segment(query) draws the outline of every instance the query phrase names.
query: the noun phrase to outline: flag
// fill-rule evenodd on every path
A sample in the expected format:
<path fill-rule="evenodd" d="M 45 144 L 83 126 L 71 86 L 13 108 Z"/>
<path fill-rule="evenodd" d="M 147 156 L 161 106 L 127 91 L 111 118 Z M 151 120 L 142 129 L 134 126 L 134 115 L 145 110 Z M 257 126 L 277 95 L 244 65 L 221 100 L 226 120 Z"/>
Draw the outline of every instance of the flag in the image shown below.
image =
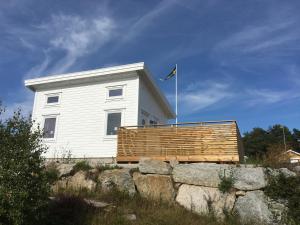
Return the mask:
<path fill-rule="evenodd" d="M 171 72 L 163 79 L 159 79 L 162 81 L 165 81 L 170 79 L 174 76 L 175 76 L 177 72 L 176 70 L 176 68 L 177 70 L 176 65 Z"/>

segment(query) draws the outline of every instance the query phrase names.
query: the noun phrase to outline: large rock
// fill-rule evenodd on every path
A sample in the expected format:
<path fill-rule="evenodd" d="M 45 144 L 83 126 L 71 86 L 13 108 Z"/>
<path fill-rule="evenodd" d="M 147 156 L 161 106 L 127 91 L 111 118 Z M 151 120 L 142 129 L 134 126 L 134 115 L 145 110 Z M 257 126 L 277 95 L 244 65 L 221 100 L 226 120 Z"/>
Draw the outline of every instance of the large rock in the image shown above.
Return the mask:
<path fill-rule="evenodd" d="M 203 214 L 214 213 L 217 218 L 224 218 L 226 212 L 230 213 L 232 211 L 235 201 L 235 192 L 229 193 L 222 193 L 216 188 L 203 187 L 191 185 L 184 184 L 180 186 L 176 199 L 176 201 L 187 209 L 194 212 L 199 214 Z"/>
<path fill-rule="evenodd" d="M 253 223 L 259 223 L 272 224 L 272 214 L 268 207 L 268 203 L 264 194 L 263 191 L 248 191 L 245 196 L 242 196 L 238 198 L 235 204 L 234 209 L 234 210 L 238 215 L 243 222 L 246 223 L 252 222 Z"/>
<path fill-rule="evenodd" d="M 155 200 L 161 200 L 170 202 L 174 200 L 175 195 L 175 191 L 174 189 L 172 180 L 170 176 L 164 175 L 155 175 L 153 174 L 143 175 L 139 173 L 135 172 L 133 175 L 133 179 L 138 191 L 139 192 L 141 196 Z"/>
<path fill-rule="evenodd" d="M 294 172 L 289 170 L 290 169 L 285 168 L 275 169 L 267 168 L 267 173 L 271 176 L 277 176 L 281 174 L 285 177 L 292 177 L 298 175 Z"/>
<path fill-rule="evenodd" d="M 86 189 L 91 191 L 95 190 L 96 186 L 96 182 L 92 180 L 86 178 L 86 173 L 83 171 L 79 171 L 73 176 L 68 178 L 67 181 L 67 188 L 73 189 L 75 190 Z"/>
<path fill-rule="evenodd" d="M 166 175 L 171 174 L 171 168 L 170 164 L 167 163 L 159 160 L 154 160 L 150 158 L 141 158 L 139 162 L 139 170 L 141 173 L 148 174 L 159 174 Z"/>
<path fill-rule="evenodd" d="M 267 181 L 265 175 L 264 170 L 262 167 L 250 168 L 241 167 L 237 167 L 234 171 L 234 187 L 240 190 L 257 190 L 266 187 L 267 183 Z"/>
<path fill-rule="evenodd" d="M 124 191 L 128 192 L 129 195 L 133 196 L 136 192 L 134 183 L 129 171 L 131 170 L 129 169 L 115 169 L 111 170 L 106 170 L 101 173 L 98 177 L 99 182 L 100 180 L 101 189 L 104 191 L 109 191 L 113 189 L 111 188 L 116 188 L 120 191 Z"/>
<path fill-rule="evenodd" d="M 300 166 L 295 166 L 294 169 L 295 172 L 300 173 Z"/>
<path fill-rule="evenodd" d="M 222 164 L 204 163 L 195 163 L 193 164 L 180 164 L 175 166 L 173 170 L 173 178 L 175 182 L 204 186 L 211 187 L 218 187 L 218 186 L 221 181 L 220 176 L 223 176 L 224 173 L 229 176 L 230 174 L 231 166 Z"/>

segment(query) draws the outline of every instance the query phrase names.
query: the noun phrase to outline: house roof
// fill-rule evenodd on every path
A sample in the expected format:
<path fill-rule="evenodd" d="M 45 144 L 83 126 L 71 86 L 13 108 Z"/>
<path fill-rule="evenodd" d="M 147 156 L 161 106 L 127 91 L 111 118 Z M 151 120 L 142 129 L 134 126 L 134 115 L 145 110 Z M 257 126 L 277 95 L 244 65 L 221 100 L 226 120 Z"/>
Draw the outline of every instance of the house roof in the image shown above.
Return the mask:
<path fill-rule="evenodd" d="M 116 78 L 121 77 L 124 73 L 137 72 L 139 76 L 143 77 L 146 81 L 159 103 L 166 113 L 169 119 L 175 118 L 175 114 L 169 103 L 166 98 L 157 85 L 152 76 L 150 72 L 147 68 L 144 62 L 138 62 L 140 63 L 129 64 L 98 69 L 79 72 L 48 76 L 32 79 L 25 80 L 25 86 L 33 91 L 40 89 L 50 88 L 59 85 L 66 86 L 74 84 L 81 84 L 87 82 L 97 81 L 109 77 L 113 76 Z"/>
<path fill-rule="evenodd" d="M 288 153 L 292 153 L 300 156 L 300 153 L 292 150 L 291 149 L 286 152 Z"/>

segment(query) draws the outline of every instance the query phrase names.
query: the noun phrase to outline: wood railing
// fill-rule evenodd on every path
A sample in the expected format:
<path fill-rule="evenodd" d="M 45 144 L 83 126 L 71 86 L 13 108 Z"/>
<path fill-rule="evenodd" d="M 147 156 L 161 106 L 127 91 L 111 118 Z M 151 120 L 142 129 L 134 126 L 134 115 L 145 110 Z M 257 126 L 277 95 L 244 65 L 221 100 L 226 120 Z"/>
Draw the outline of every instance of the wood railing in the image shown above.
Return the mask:
<path fill-rule="evenodd" d="M 173 159 L 177 159 L 178 161 L 191 162 L 207 161 L 214 162 L 237 162 L 242 161 L 244 153 L 239 130 L 236 121 L 206 121 L 208 122 L 184 123 L 162 125 L 140 126 L 134 126 L 120 127 L 118 131 L 118 143 L 117 162 L 137 162 L 142 157 L 150 157 L 156 159 L 167 161 Z"/>

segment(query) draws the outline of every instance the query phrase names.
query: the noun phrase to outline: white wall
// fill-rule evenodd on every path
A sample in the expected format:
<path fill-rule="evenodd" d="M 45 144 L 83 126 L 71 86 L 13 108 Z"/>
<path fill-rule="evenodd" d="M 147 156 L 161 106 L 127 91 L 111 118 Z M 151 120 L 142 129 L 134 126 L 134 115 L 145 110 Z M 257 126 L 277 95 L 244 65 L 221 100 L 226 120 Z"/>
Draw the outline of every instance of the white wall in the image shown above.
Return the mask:
<path fill-rule="evenodd" d="M 59 89 L 36 92 L 33 114 L 33 119 L 43 126 L 44 116 L 57 114 L 56 135 L 55 141 L 44 141 L 50 147 L 45 157 L 51 158 L 57 155 L 61 156 L 62 152 L 71 151 L 73 157 L 115 157 L 117 149 L 116 139 L 105 137 L 106 121 L 106 110 L 117 109 L 123 109 L 122 121 L 122 125 L 136 125 L 138 118 L 138 93 L 139 81 L 137 73 L 132 73 L 129 78 L 112 82 L 87 84 L 79 86 L 72 86 Z M 106 95 L 107 91 L 106 86 L 125 85 L 124 93 L 125 95 L 123 100 L 107 101 Z M 45 106 L 45 94 L 54 93 L 61 92 L 60 104 L 57 106 Z"/>
<path fill-rule="evenodd" d="M 150 119 L 154 117 L 158 118 L 160 124 L 166 124 L 168 120 L 164 112 L 160 106 L 152 93 L 147 85 L 143 79 L 140 79 L 139 96 L 139 124 L 143 123 L 141 122 L 144 117 L 146 116 L 142 115 L 141 110 L 143 110 L 149 113 L 148 120 L 147 124 L 148 124 Z"/>

